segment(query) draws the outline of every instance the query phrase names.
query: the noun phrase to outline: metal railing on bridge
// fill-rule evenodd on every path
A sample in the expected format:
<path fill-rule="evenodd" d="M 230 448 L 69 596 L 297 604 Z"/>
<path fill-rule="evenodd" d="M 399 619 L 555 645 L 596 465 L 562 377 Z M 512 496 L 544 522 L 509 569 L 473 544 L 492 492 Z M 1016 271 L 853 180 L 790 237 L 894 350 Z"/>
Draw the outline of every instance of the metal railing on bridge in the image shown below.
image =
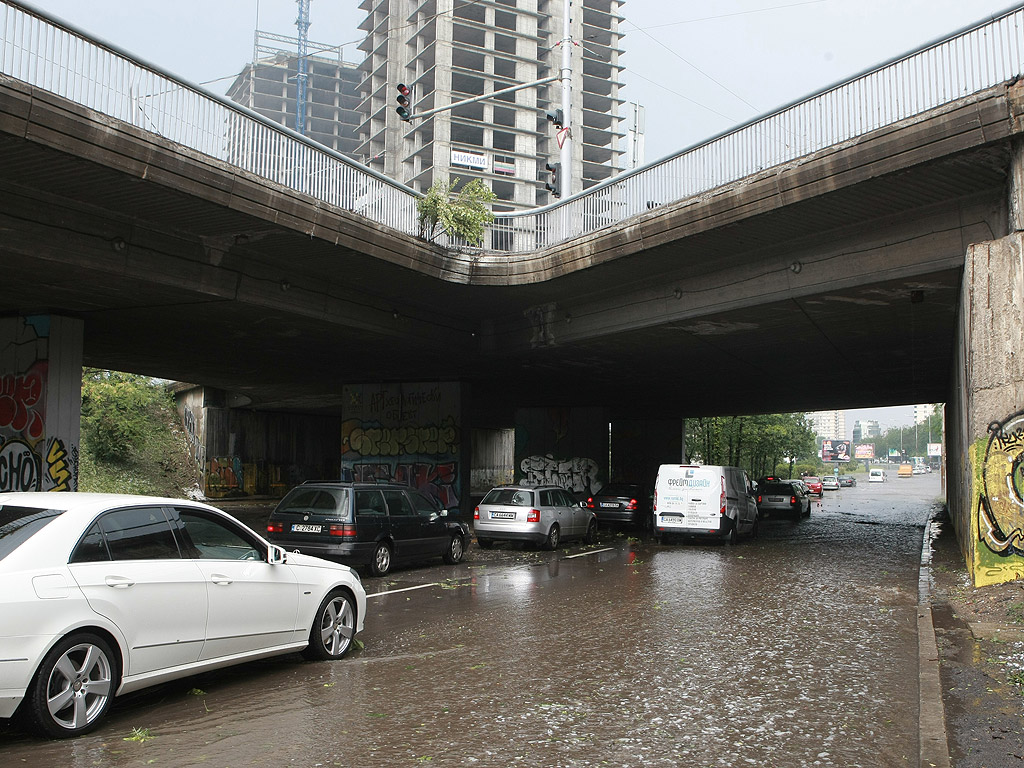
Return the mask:
<path fill-rule="evenodd" d="M 668 203 L 684 200 L 1003 83 L 1024 74 L 1024 5 L 1020 5 L 654 163 L 620 175 L 558 203 L 533 210 L 498 215 L 484 243 L 496 251 L 526 253 L 591 232 Z M 14 0 L 0 0 L 0 73 L 48 91 L 299 192 L 414 236 L 419 232 L 416 203 L 420 194 L 252 111 L 167 74 L 108 43 L 104 43 Z"/>

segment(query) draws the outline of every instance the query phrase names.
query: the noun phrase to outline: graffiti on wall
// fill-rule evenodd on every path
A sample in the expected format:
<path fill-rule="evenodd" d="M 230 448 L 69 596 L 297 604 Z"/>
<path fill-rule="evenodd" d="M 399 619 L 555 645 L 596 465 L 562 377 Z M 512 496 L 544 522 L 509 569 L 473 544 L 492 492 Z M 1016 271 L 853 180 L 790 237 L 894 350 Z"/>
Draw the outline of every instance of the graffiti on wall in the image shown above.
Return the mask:
<path fill-rule="evenodd" d="M 45 432 L 44 389 L 48 364 L 44 361 L 38 361 L 22 374 L 7 374 L 0 377 L 0 430 L 8 430 L 19 434 L 32 441 L 39 440 Z"/>
<path fill-rule="evenodd" d="M 40 489 L 41 483 L 40 460 L 31 445 L 20 439 L 13 438 L 5 441 L 0 441 L 0 491 L 36 491 Z"/>
<path fill-rule="evenodd" d="M 75 491 L 74 480 L 78 474 L 77 470 L 78 464 L 77 447 L 69 454 L 63 441 L 58 438 L 51 438 L 48 442 L 48 448 L 46 454 L 47 475 L 51 491 Z"/>
<path fill-rule="evenodd" d="M 24 371 L 0 375 L 0 491 L 76 490 L 77 456 L 71 457 L 62 441 L 55 438 L 46 441 L 45 386 L 48 373 L 48 361 L 38 359 Z"/>
<path fill-rule="evenodd" d="M 458 445 L 458 429 L 450 418 L 440 425 L 409 427 L 386 428 L 347 422 L 343 425 L 343 450 L 349 450 L 364 456 L 396 456 L 422 454 L 432 455 L 456 452 Z"/>
<path fill-rule="evenodd" d="M 280 498 L 290 488 L 304 481 L 295 465 L 284 465 L 267 462 L 244 462 L 240 456 L 213 457 L 206 464 L 204 475 L 205 481 L 203 492 L 207 498 L 227 498 L 265 494 Z"/>
<path fill-rule="evenodd" d="M 459 497 L 457 485 L 457 462 L 412 462 L 358 463 L 353 465 L 351 471 L 351 480 L 355 482 L 392 482 L 413 487 L 436 498 L 447 508 L 457 506 Z"/>
<path fill-rule="evenodd" d="M 590 495 L 598 491 L 603 485 L 599 480 L 600 469 L 598 463 L 592 459 L 583 457 L 576 457 L 564 459 L 556 459 L 550 454 L 543 456 L 530 456 L 523 459 L 520 464 L 525 482 L 537 485 L 557 485 L 574 493 Z"/>
<path fill-rule="evenodd" d="M 978 521 L 980 538 L 990 551 L 1004 557 L 1013 555 L 1024 556 L 1024 410 L 1000 422 L 994 422 L 989 425 L 990 434 L 980 469 L 981 489 L 978 506 Z"/>
<path fill-rule="evenodd" d="M 198 425 L 198 421 L 191 405 L 185 405 L 182 416 L 184 430 L 192 459 L 197 467 L 203 468 L 204 462 L 204 448 L 202 439 L 199 433 Z"/>
<path fill-rule="evenodd" d="M 345 388 L 341 443 L 342 479 L 358 481 L 391 481 L 412 486 L 436 498 L 447 508 L 458 506 L 460 484 L 458 459 L 460 447 L 459 410 L 459 390 L 457 385 L 433 383 L 407 383 L 407 384 L 350 386 Z"/>

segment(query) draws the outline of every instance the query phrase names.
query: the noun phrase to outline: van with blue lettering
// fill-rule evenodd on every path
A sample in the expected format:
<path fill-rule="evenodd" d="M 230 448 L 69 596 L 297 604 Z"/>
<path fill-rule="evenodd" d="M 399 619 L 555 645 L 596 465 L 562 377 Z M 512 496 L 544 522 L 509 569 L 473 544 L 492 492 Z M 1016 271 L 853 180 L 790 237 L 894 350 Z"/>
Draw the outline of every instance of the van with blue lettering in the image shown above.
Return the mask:
<path fill-rule="evenodd" d="M 703 537 L 718 538 L 734 544 L 740 536 L 757 536 L 758 514 L 756 499 L 756 488 L 745 471 L 735 467 L 667 464 L 659 466 L 653 501 L 653 520 L 655 533 L 664 544 L 676 537 Z"/>

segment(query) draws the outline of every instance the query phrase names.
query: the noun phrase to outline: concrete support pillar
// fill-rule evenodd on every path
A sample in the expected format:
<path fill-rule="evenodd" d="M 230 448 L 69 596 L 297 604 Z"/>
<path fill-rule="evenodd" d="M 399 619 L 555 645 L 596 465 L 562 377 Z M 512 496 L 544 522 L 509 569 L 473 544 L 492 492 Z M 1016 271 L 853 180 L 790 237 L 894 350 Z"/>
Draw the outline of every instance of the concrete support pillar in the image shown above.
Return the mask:
<path fill-rule="evenodd" d="M 1011 232 L 1024 232 L 1024 137 L 1018 137 L 1014 140 L 1009 178 L 1009 224 Z"/>
<path fill-rule="evenodd" d="M 468 513 L 469 478 L 467 472 L 471 446 L 462 438 L 462 414 L 465 403 L 460 383 L 452 382 L 408 382 L 404 383 L 347 385 L 342 388 L 343 406 L 342 410 L 340 471 L 341 479 L 371 482 L 385 480 L 412 486 L 438 499 L 446 509 L 459 507 Z"/>
<path fill-rule="evenodd" d="M 661 464 L 685 463 L 685 426 L 685 420 L 677 419 L 617 419 L 612 422 L 611 437 L 611 481 L 637 483 L 653 486 L 658 468 Z"/>
<path fill-rule="evenodd" d="M 569 490 L 580 498 L 597 491 L 607 483 L 609 466 L 609 417 L 605 408 L 528 408 L 517 410 L 515 421 L 515 481 L 557 485 Z"/>
<path fill-rule="evenodd" d="M 947 419 L 950 509 L 961 545 L 977 586 L 1024 577 L 1024 234 L 1018 229 L 1002 239 L 970 246 L 965 260 L 960 321 L 961 339 L 954 375 L 954 397 L 947 407 Z M 1020 152 L 1014 167 L 1019 181 Z M 1018 183 L 1016 197 L 1019 201 L 1021 187 Z"/>
<path fill-rule="evenodd" d="M 83 321 L 54 314 L 0 318 L 0 491 L 74 491 L 78 489 L 78 481 L 83 343 Z"/>

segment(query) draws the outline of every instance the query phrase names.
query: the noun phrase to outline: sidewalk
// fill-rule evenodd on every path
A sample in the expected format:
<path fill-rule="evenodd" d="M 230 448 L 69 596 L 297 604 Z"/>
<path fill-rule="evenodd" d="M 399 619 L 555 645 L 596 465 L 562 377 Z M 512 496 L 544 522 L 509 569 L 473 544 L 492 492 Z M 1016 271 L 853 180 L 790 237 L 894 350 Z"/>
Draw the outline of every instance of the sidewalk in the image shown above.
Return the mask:
<path fill-rule="evenodd" d="M 937 646 L 949 757 L 952 768 L 1024 768 L 1024 584 L 1019 581 L 976 589 L 972 587 L 948 517 L 943 513 L 937 518 L 939 533 L 932 544 L 930 599 Z"/>

